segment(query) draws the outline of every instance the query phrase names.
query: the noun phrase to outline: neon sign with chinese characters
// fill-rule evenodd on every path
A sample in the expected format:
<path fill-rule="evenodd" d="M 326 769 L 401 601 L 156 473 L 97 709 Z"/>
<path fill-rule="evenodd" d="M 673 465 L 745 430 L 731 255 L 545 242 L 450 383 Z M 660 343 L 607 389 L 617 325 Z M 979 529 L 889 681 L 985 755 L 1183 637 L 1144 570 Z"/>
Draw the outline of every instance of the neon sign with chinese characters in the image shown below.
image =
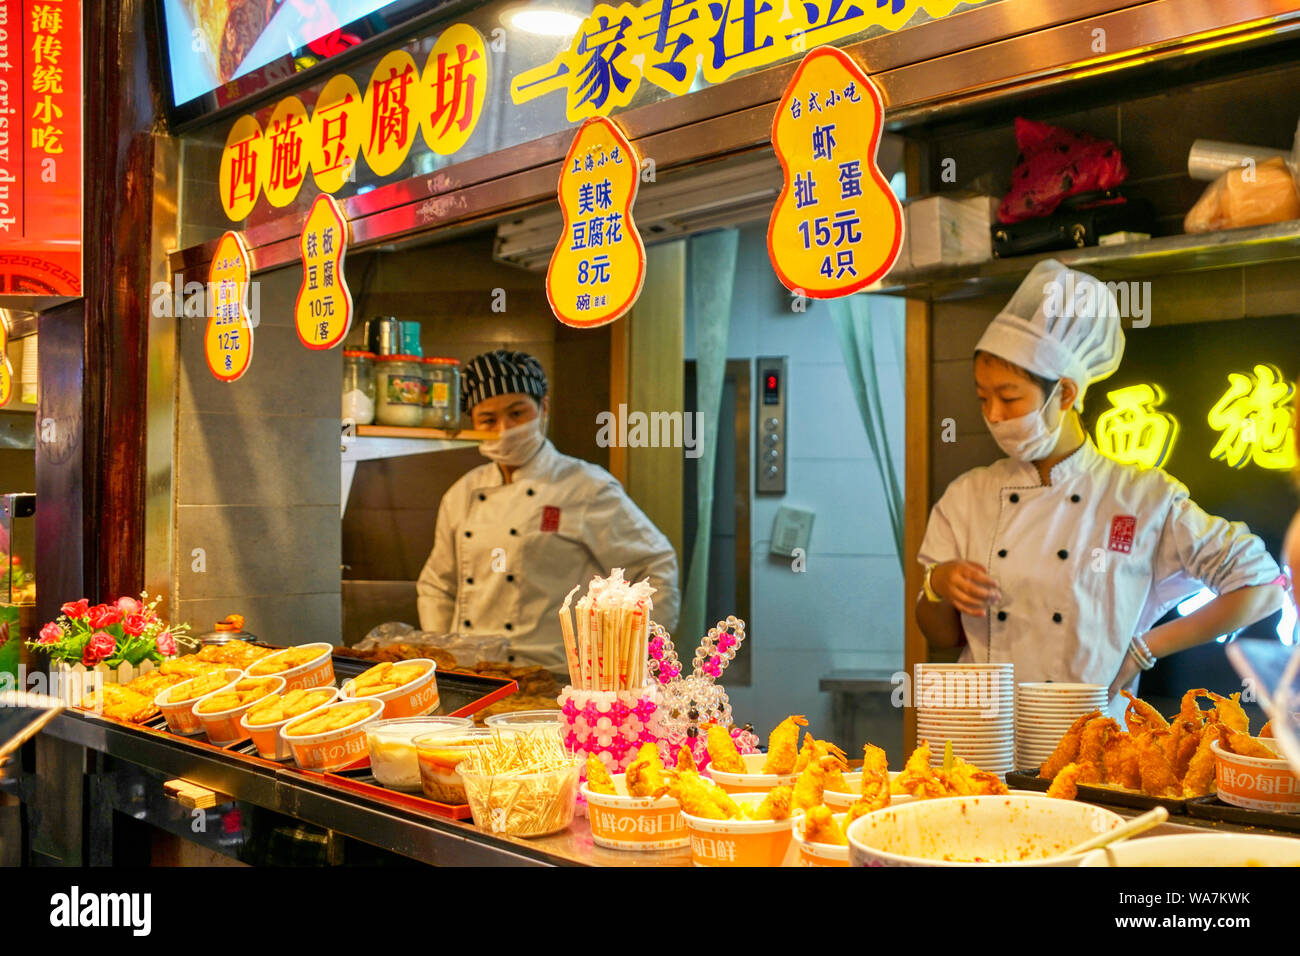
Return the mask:
<path fill-rule="evenodd" d="M 1256 364 L 1251 373 L 1227 372 L 1228 386 L 1207 414 L 1208 426 L 1219 435 L 1208 456 L 1238 470 L 1250 464 L 1269 470 L 1292 470 L 1296 468 L 1294 399 L 1296 387 L 1272 364 Z M 1166 400 L 1166 390 L 1155 384 L 1137 384 L 1106 393 L 1112 407 L 1099 414 L 1094 435 L 1099 452 L 1118 462 L 1146 467 L 1160 467 L 1169 459 L 1180 432 L 1176 417 L 1158 408 Z"/>

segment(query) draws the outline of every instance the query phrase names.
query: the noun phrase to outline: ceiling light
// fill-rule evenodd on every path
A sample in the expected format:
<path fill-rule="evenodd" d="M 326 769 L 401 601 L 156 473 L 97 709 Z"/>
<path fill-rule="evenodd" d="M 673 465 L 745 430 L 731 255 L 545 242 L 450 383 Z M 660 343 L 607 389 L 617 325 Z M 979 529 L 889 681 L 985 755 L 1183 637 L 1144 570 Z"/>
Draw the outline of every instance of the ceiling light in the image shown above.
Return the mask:
<path fill-rule="evenodd" d="M 519 30 L 543 36 L 570 37 L 576 34 L 583 21 L 581 17 L 571 13 L 555 10 L 524 7 L 511 12 L 509 20 L 510 25 Z"/>

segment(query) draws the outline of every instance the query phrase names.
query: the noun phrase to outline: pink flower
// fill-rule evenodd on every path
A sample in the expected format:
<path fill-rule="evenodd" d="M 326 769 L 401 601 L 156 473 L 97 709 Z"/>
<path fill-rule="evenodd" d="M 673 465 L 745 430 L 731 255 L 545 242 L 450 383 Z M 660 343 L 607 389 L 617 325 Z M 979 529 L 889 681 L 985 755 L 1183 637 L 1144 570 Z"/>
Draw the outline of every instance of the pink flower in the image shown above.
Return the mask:
<path fill-rule="evenodd" d="M 143 633 L 148 625 L 148 623 L 143 615 L 139 613 L 127 613 L 122 619 L 122 624 L 125 634 L 132 636 L 138 636 Z"/>
<path fill-rule="evenodd" d="M 137 600 L 128 596 L 123 596 L 118 599 L 115 605 L 124 617 L 133 614 L 139 614 L 143 612 L 143 605 Z"/>
<path fill-rule="evenodd" d="M 164 631 L 159 634 L 155 640 L 155 644 L 159 653 L 167 657 L 176 656 L 177 649 L 173 635 L 168 631 Z"/>
<path fill-rule="evenodd" d="M 55 644 L 62 640 L 64 633 L 62 628 L 56 623 L 50 622 L 40 629 L 38 643 L 43 644 Z"/>
<path fill-rule="evenodd" d="M 111 655 L 116 650 L 116 643 L 113 636 L 103 631 L 97 631 L 92 635 L 83 652 L 82 663 L 88 667 L 92 667 Z"/>
<path fill-rule="evenodd" d="M 69 618 L 79 618 L 87 615 L 89 607 L 88 600 L 84 598 L 76 602 L 66 603 L 61 606 L 61 612 Z"/>
<path fill-rule="evenodd" d="M 118 623 L 121 619 L 121 612 L 114 606 L 100 604 L 89 609 L 88 614 L 89 623 L 92 628 L 99 629 Z"/>

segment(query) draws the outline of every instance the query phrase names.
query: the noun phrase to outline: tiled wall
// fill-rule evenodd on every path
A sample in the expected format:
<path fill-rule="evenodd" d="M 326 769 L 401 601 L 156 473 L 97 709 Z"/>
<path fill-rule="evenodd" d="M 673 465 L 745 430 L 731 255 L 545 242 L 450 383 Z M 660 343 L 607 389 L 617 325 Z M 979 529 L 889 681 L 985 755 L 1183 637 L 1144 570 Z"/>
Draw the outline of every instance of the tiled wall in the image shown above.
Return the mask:
<path fill-rule="evenodd" d="M 820 735 L 831 735 L 831 696 L 819 690 L 819 680 L 833 670 L 902 668 L 902 577 L 891 534 L 883 492 L 826 305 L 811 300 L 805 313 L 791 312 L 790 298 L 772 272 L 765 244 L 765 223 L 742 228 L 731 314 L 728 358 L 788 357 L 787 452 L 787 493 L 780 496 L 751 496 L 751 577 L 750 644 L 753 671 L 750 685 L 727 688 L 737 722 L 750 722 L 763 734 L 789 713 L 806 714 Z M 789 560 L 769 556 L 772 521 L 781 504 L 816 513 L 805 573 L 794 573 Z M 902 454 L 904 411 L 901 367 L 886 359 L 880 369 L 884 392 L 892 398 L 886 409 L 890 444 Z M 878 351 L 884 356 L 901 355 L 901 343 L 891 342 L 890 334 L 901 334 L 901 303 L 877 298 Z M 676 635 L 679 652 L 687 660 L 694 649 L 686 635 Z M 688 312 L 686 355 L 694 358 L 693 322 Z"/>
<path fill-rule="evenodd" d="M 291 320 L 299 278 L 297 269 L 283 269 L 261 276 L 260 317 L 251 366 L 242 378 L 227 385 L 210 374 L 203 355 L 203 320 L 178 320 L 178 381 L 175 459 L 175 618 L 190 622 L 196 633 L 210 630 L 214 622 L 229 613 L 243 613 L 248 631 L 277 644 L 340 639 L 339 437 L 341 362 L 337 351 L 317 352 L 301 346 Z M 195 549 L 202 549 L 205 571 L 195 571 Z"/>

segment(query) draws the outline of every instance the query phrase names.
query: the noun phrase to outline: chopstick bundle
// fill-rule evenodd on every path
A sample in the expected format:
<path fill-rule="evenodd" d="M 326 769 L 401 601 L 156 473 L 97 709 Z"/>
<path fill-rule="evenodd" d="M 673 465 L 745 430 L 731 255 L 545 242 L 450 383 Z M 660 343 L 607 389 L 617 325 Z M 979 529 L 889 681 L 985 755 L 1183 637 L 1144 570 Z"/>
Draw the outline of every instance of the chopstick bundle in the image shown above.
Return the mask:
<path fill-rule="evenodd" d="M 608 578 L 593 577 L 586 594 L 575 603 L 571 600 L 578 590 L 577 586 L 566 597 L 559 611 L 571 686 L 584 690 L 623 690 L 641 687 L 645 681 L 648 646 L 648 627 L 654 589 L 647 579 L 634 584 L 623 580 L 623 569 L 614 569 Z"/>

